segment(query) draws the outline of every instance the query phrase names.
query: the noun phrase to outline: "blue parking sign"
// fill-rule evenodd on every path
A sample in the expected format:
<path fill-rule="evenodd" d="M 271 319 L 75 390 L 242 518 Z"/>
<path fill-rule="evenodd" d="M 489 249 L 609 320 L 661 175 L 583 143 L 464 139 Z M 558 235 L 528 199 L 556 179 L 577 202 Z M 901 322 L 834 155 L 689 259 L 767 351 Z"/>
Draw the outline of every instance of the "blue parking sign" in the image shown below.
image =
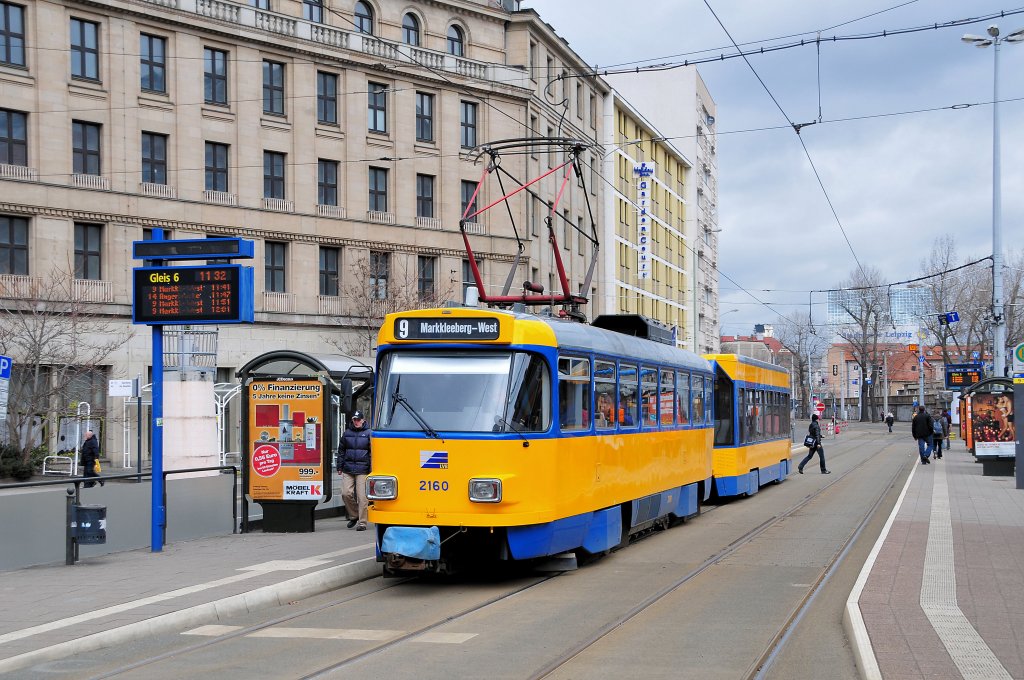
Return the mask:
<path fill-rule="evenodd" d="M 13 360 L 9 357 L 0 355 L 0 379 L 5 379 L 9 380 L 11 377 L 11 372 L 13 364 Z"/>

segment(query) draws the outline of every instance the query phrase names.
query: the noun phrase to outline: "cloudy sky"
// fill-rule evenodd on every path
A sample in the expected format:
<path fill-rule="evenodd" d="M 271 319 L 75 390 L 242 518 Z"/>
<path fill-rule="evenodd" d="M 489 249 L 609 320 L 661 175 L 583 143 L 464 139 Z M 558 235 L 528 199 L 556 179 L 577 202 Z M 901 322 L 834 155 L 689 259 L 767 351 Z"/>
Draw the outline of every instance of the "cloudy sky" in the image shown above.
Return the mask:
<path fill-rule="evenodd" d="M 1024 26 L 1024 12 L 974 24 L 882 38 L 822 44 L 820 54 L 811 45 L 748 58 L 791 121 L 801 124 L 819 119 L 819 97 L 823 122 L 800 132 L 837 214 L 836 219 L 792 128 L 742 133 L 787 122 L 743 58 L 698 66 L 716 103 L 718 132 L 721 311 L 740 310 L 723 315 L 723 334 L 748 333 L 754 323 L 773 323 L 778 314 L 807 308 L 808 291 L 838 287 L 860 263 L 878 267 L 887 282 L 916 277 L 936 236 L 955 235 L 964 260 L 988 256 L 992 246 L 992 142 L 993 48 L 978 49 L 959 41 L 964 33 L 985 34 L 986 26 L 997 22 L 1004 36 Z M 521 6 L 535 9 L 586 62 L 599 67 L 673 61 L 735 51 L 703 0 L 648 0 L 634 4 L 613 0 L 524 0 Z M 783 37 L 846 36 L 924 26 L 1024 9 L 988 0 L 772 0 L 708 0 L 736 43 L 768 40 L 765 46 L 793 41 Z M 1005 249 L 1024 248 L 1024 42 L 999 48 L 1003 237 Z M 816 318 L 825 315 L 825 294 L 814 295 Z M 767 309 L 728 280 L 724 274 L 771 306 Z M 882 116 L 936 108 L 940 111 Z"/>

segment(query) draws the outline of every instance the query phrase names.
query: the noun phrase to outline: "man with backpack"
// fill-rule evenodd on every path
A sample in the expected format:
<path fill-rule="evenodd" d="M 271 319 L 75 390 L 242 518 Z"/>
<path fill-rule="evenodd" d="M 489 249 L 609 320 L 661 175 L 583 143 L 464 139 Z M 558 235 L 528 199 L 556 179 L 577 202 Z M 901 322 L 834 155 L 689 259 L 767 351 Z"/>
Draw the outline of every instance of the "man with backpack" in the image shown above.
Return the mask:
<path fill-rule="evenodd" d="M 945 418 L 941 411 L 937 409 L 937 413 L 933 419 L 933 431 L 934 455 L 935 459 L 942 459 L 943 441 L 946 431 Z"/>

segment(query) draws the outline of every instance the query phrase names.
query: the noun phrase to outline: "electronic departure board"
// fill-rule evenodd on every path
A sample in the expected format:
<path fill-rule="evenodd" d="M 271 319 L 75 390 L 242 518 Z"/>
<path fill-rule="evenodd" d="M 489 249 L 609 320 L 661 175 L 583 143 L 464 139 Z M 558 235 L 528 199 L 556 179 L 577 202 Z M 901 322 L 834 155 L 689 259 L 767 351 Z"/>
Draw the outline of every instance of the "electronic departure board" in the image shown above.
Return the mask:
<path fill-rule="evenodd" d="M 253 268 L 234 264 L 224 265 L 134 268 L 133 273 L 133 322 L 140 324 L 211 324 L 253 322 Z"/>
<path fill-rule="evenodd" d="M 960 389 L 968 387 L 984 379 L 984 374 L 980 364 L 948 364 L 945 370 L 945 384 L 947 389 Z"/>

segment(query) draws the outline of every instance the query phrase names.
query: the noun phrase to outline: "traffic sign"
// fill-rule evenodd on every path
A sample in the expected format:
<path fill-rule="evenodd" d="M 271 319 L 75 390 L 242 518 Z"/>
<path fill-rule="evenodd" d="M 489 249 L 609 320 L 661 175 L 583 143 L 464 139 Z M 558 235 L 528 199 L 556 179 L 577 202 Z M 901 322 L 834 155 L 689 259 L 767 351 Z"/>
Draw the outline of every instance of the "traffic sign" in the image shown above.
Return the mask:
<path fill-rule="evenodd" d="M 1013 364 L 1012 370 L 1014 374 L 1024 373 L 1024 343 L 1020 343 L 1014 349 L 1012 358 Z M 2 362 L 3 358 L 0 358 L 0 362 Z"/>
<path fill-rule="evenodd" d="M 0 355 L 0 379 L 10 380 L 13 362 L 11 357 Z"/>
<path fill-rule="evenodd" d="M 822 413 L 825 411 L 826 407 L 824 403 L 820 402 L 815 407 L 818 412 L 818 413 Z"/>

